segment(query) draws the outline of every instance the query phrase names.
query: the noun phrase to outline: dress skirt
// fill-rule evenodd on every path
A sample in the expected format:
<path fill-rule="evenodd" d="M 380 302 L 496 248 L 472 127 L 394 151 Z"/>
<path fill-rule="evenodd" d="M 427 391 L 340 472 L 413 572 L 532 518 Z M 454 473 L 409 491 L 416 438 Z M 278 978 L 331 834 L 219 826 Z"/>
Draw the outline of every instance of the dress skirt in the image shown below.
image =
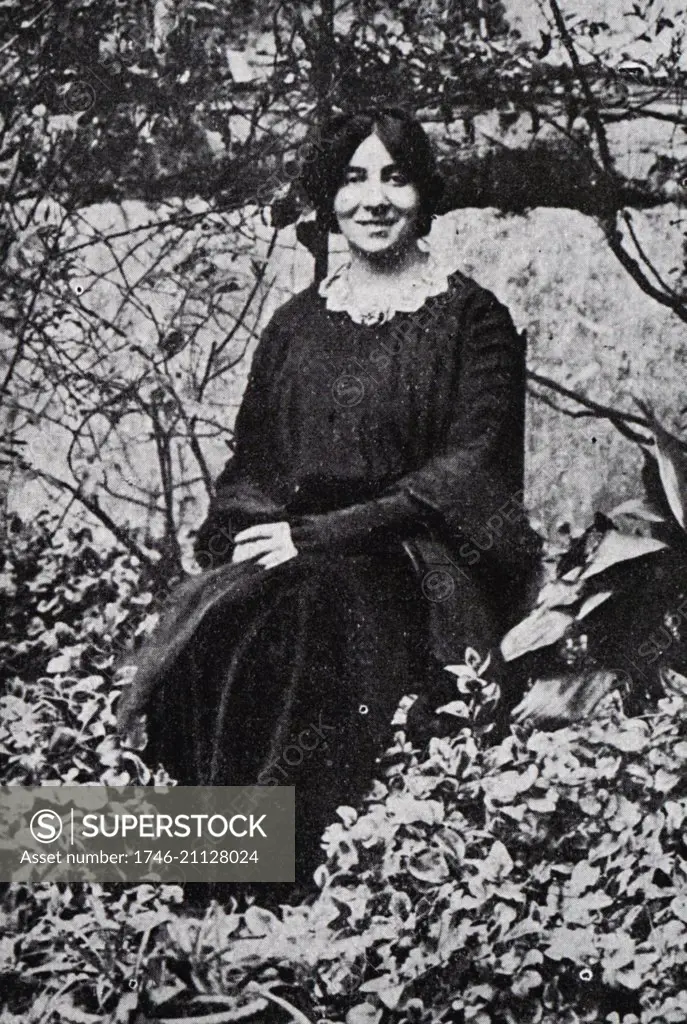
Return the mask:
<path fill-rule="evenodd" d="M 430 662 L 426 610 L 417 578 L 403 550 L 378 554 L 340 557 L 306 556 L 252 578 L 255 582 L 249 597 L 241 587 L 239 600 L 225 599 L 206 616 L 172 669 L 155 692 L 148 709 L 149 763 L 160 761 L 180 785 L 282 785 L 295 787 L 297 881 L 306 882 L 321 859 L 320 838 L 324 828 L 334 820 L 337 805 L 355 803 L 376 776 L 376 761 L 394 735 L 391 721 L 401 696 L 425 685 Z M 245 572 L 244 563 L 232 567 L 239 578 Z"/>

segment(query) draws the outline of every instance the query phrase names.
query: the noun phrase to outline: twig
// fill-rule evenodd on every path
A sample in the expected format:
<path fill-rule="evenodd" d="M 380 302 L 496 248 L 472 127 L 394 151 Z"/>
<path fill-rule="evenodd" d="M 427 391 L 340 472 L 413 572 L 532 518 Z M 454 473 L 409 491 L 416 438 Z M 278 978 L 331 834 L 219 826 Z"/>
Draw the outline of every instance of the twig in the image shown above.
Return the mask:
<path fill-rule="evenodd" d="M 624 210 L 622 214 L 623 220 L 627 227 L 636 249 L 642 260 L 653 275 L 660 286 L 668 293 L 682 302 L 682 298 L 678 292 L 667 282 L 663 278 L 645 251 L 636 233 L 632 220 L 631 215 L 628 211 Z"/>
<path fill-rule="evenodd" d="M 647 419 L 633 414 L 620 411 L 587 398 L 549 378 L 531 371 L 527 371 L 527 378 L 540 386 L 548 388 L 584 406 L 592 415 L 609 420 L 623 435 L 640 444 L 652 444 L 652 439 L 643 436 L 629 427 L 627 423 L 633 423 L 651 432 L 651 425 Z"/>
<path fill-rule="evenodd" d="M 211 372 L 215 361 L 230 343 L 238 330 L 244 323 L 245 318 L 254 298 L 263 282 L 266 274 L 268 262 L 274 250 L 279 230 L 274 229 L 268 246 L 265 258 L 257 273 L 256 278 L 230 331 L 221 343 L 217 344 L 213 341 L 204 371 L 197 388 L 197 396 L 200 401 L 206 387 L 217 374 Z"/>
<path fill-rule="evenodd" d="M 52 485 L 68 492 L 77 500 L 108 529 L 119 542 L 151 569 L 154 565 L 153 560 L 128 534 L 125 529 L 119 526 L 100 505 L 96 497 L 92 498 L 83 493 L 82 489 L 43 470 L 25 464 L 24 468 Z"/>
<path fill-rule="evenodd" d="M 633 120 L 644 118 L 666 122 L 682 127 L 687 127 L 687 116 L 678 114 L 673 114 L 666 112 L 662 112 L 649 107 L 638 106 L 619 112 L 608 112 L 603 114 L 603 119 L 605 124 L 622 122 L 628 120 Z"/>
<path fill-rule="evenodd" d="M 586 116 L 597 143 L 604 175 L 610 187 L 614 211 L 612 215 L 602 218 L 601 226 L 610 248 L 620 263 L 644 292 L 661 304 L 671 309 L 683 322 L 687 323 L 687 304 L 670 289 L 663 290 L 652 283 L 640 265 L 623 246 L 617 220 L 619 181 L 610 149 L 606 132 L 597 101 L 593 93 L 585 70 L 581 62 L 557 0 L 548 0 L 556 28 L 570 59 L 575 76 L 581 88 L 587 104 Z M 653 273 L 653 265 L 645 259 L 648 269 Z M 643 251 L 638 247 L 639 255 L 644 258 Z"/>
<path fill-rule="evenodd" d="M 601 226 L 609 246 L 613 253 L 627 272 L 643 291 L 662 305 L 672 310 L 681 321 L 687 324 L 687 305 L 682 299 L 666 293 L 652 284 L 638 263 L 622 245 L 622 237 L 614 218 L 603 220 Z"/>
<path fill-rule="evenodd" d="M 181 569 L 181 554 L 177 534 L 174 510 L 174 488 L 169 434 L 164 428 L 153 398 L 150 405 L 149 412 L 153 427 L 153 436 L 158 457 L 164 501 L 165 539 L 165 546 L 168 553 L 171 557 L 171 562 L 175 569 Z"/>
<path fill-rule="evenodd" d="M 35 16 L 22 25 L 22 30 L 25 31 L 33 26 L 53 5 L 53 4 L 49 2 L 44 5 Z M 16 33 L 0 47 L 0 54 L 2 53 L 10 47 L 18 40 L 21 33 Z"/>
<path fill-rule="evenodd" d="M 557 31 L 568 54 L 576 77 L 579 83 L 588 106 L 587 117 L 597 142 L 603 168 L 613 183 L 616 177 L 613 158 L 611 154 L 605 129 L 599 113 L 598 106 L 580 59 L 557 0 L 549 0 L 549 4 Z"/>

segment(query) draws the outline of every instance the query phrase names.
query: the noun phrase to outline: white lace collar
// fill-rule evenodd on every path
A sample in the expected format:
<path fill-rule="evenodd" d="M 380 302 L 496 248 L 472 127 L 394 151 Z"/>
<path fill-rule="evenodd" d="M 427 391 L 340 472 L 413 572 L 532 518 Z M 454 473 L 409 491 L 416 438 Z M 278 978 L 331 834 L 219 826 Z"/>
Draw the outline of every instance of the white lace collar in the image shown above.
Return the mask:
<path fill-rule="evenodd" d="M 428 259 L 415 279 L 403 285 L 403 291 L 390 291 L 375 298 L 374 304 L 364 300 L 352 290 L 349 280 L 350 259 L 321 281 L 318 294 L 325 299 L 327 309 L 334 312 L 346 312 L 355 323 L 372 326 L 387 322 L 392 319 L 396 312 L 413 312 L 419 310 L 428 298 L 444 293 L 448 290 L 450 271 L 440 265 L 431 251 Z"/>

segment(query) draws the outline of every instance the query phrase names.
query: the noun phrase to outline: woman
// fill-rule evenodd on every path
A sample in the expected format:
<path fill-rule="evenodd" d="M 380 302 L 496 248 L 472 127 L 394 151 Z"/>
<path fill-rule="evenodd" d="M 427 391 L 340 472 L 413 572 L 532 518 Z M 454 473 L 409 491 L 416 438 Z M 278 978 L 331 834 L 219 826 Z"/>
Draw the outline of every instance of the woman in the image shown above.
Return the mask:
<path fill-rule="evenodd" d="M 134 714 L 147 709 L 151 751 L 180 782 L 217 785 L 276 784 L 296 786 L 297 875 L 308 879 L 318 860 L 318 838 L 340 804 L 355 802 L 371 782 L 399 698 L 414 691 L 429 711 L 452 693 L 443 665 L 463 661 L 466 645 L 487 653 L 516 616 L 526 570 L 539 548 L 522 512 L 525 347 L 506 310 L 492 295 L 459 273 L 442 272 L 420 240 L 427 234 L 442 189 L 429 142 L 418 122 L 399 110 L 385 108 L 333 118 L 303 179 L 323 223 L 348 241 L 350 260 L 321 283 L 305 289 L 277 311 L 261 337 L 236 425 L 236 453 L 218 479 L 207 520 L 198 533 L 196 553 L 206 572 L 181 588 L 155 637 L 141 656 L 136 681 L 121 701 L 120 720 L 125 729 Z"/>

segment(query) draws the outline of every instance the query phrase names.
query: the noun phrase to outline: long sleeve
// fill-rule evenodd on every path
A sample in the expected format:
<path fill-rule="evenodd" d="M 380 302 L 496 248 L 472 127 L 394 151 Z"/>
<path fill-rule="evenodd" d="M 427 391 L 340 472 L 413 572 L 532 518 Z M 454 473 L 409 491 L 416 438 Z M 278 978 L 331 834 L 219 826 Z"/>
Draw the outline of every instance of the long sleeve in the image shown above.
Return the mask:
<path fill-rule="evenodd" d="M 329 548 L 350 551 L 362 546 L 380 532 L 406 534 L 419 526 L 439 526 L 453 534 L 471 538 L 483 531 L 504 506 L 508 506 L 508 521 L 515 525 L 522 493 L 525 378 L 525 343 L 518 334 L 506 309 L 490 293 L 476 287 L 467 297 L 461 313 L 461 352 L 454 399 L 437 453 L 416 470 L 401 477 L 378 498 L 325 514 L 304 516 L 292 524 L 292 537 L 299 550 Z M 512 534 L 512 525 L 502 532 Z"/>
<path fill-rule="evenodd" d="M 263 454 L 259 443 L 266 386 L 283 353 L 285 339 L 280 328 L 280 311 L 278 311 L 264 329 L 254 354 L 246 386 L 234 427 L 234 453 L 217 478 L 207 517 L 198 531 L 194 546 L 195 557 L 203 569 L 231 560 L 236 534 L 251 525 L 283 518 L 284 508 L 267 495 L 261 484 L 261 478 L 268 469 L 263 464 Z"/>

